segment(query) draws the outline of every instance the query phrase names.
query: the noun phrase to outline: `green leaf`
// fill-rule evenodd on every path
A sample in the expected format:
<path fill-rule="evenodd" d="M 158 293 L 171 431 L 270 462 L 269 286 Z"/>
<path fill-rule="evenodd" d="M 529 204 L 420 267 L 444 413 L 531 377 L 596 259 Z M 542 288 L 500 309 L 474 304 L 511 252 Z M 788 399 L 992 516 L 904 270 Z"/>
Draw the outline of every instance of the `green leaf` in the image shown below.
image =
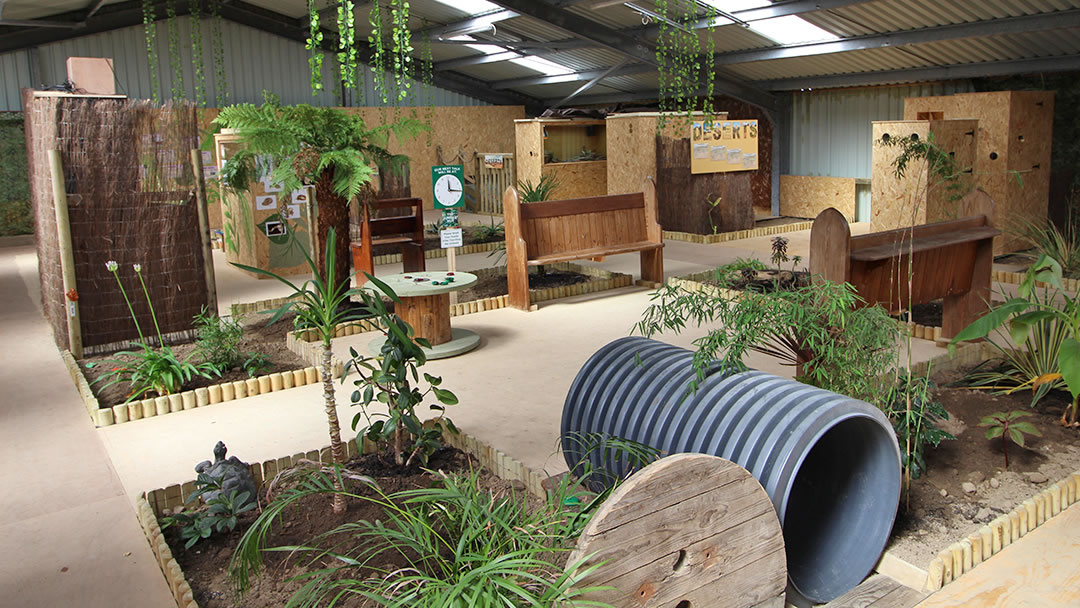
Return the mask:
<path fill-rule="evenodd" d="M 1018 422 L 1011 425 L 1011 428 L 1024 433 L 1035 436 L 1040 437 L 1043 435 L 1035 426 L 1028 422 Z"/>
<path fill-rule="evenodd" d="M 959 342 L 984 338 L 1008 320 L 1011 316 L 1025 310 L 1030 304 L 1026 299 L 1014 298 L 995 308 L 982 317 L 978 319 L 962 330 L 951 340 L 950 345 L 954 345 Z"/>
<path fill-rule="evenodd" d="M 1009 427 L 1009 436 L 1015 444 L 1024 447 L 1024 435 L 1014 427 Z"/>
<path fill-rule="evenodd" d="M 439 401 L 446 405 L 454 405 L 458 404 L 458 398 L 451 391 L 435 387 L 432 387 L 432 390 Z"/>
<path fill-rule="evenodd" d="M 1004 430 L 1004 426 L 996 426 L 989 429 L 986 433 L 986 439 L 992 439 L 1003 435 Z"/>
<path fill-rule="evenodd" d="M 1080 343 L 1073 337 L 1067 337 L 1062 341 L 1058 356 L 1058 362 L 1062 378 L 1074 400 L 1080 397 Z"/>

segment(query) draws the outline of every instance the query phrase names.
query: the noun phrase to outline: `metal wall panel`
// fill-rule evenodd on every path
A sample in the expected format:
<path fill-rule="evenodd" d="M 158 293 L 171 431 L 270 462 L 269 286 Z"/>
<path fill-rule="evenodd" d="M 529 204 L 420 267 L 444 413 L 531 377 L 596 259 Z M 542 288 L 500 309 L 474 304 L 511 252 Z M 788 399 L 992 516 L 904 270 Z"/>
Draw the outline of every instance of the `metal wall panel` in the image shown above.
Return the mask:
<path fill-rule="evenodd" d="M 783 174 L 841 177 L 870 178 L 872 171 L 872 142 L 871 121 L 902 120 L 904 97 L 943 95 L 973 91 L 969 81 L 952 81 L 916 85 L 833 89 L 791 93 L 788 141 L 789 154 L 785 155 L 787 163 L 780 168 Z"/>
<path fill-rule="evenodd" d="M 264 89 L 275 92 L 285 104 L 310 103 L 321 105 L 342 105 L 330 91 L 311 96 L 308 53 L 302 44 L 226 20 L 222 27 L 227 78 L 228 103 L 262 103 Z M 136 26 L 68 40 L 37 47 L 39 72 L 31 78 L 30 51 L 19 51 L 0 55 L 0 110 L 17 110 L 21 108 L 19 89 L 32 84 L 56 85 L 66 80 L 66 60 L 68 56 L 113 57 L 118 92 L 137 98 L 150 98 L 151 85 L 143 26 Z M 414 83 L 410 94 L 402 105 L 487 105 L 482 101 L 460 94 L 432 87 L 429 93 L 420 83 Z M 169 62 L 169 40 L 167 23 L 161 20 L 157 24 L 157 59 L 160 99 L 170 99 L 173 77 Z M 195 78 L 191 55 L 191 18 L 178 18 L 179 47 L 183 60 L 183 88 L 188 99 L 195 99 Z M 216 106 L 216 96 L 210 22 L 205 18 L 200 22 L 207 105 Z M 358 71 L 363 75 L 365 95 L 352 97 L 351 105 L 377 105 L 370 70 L 363 66 Z M 323 67 L 324 81 L 329 88 L 338 68 L 331 54 L 326 54 Z"/>

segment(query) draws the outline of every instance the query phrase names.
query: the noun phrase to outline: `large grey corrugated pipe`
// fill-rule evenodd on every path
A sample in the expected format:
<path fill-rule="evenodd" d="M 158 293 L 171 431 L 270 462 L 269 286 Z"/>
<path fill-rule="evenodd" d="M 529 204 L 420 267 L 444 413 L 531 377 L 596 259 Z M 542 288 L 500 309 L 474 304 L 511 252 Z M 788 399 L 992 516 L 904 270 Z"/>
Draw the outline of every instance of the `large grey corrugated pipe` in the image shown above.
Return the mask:
<path fill-rule="evenodd" d="M 693 395 L 686 392 L 694 373 L 691 351 L 639 337 L 628 337 L 606 344 L 585 363 L 571 386 L 562 414 L 563 455 L 572 469 L 582 461 L 579 444 L 568 438 L 575 434 L 596 433 L 633 440 L 668 453 L 697 452 L 723 457 L 748 469 L 769 494 L 784 530 L 790 585 L 813 602 L 828 602 L 854 587 L 875 567 L 890 534 L 899 501 L 901 477 L 899 448 L 891 424 L 878 409 L 862 401 L 758 371 L 727 374 L 714 367 Z M 621 476 L 626 473 L 627 464 L 596 449 L 590 456 L 591 465 Z"/>

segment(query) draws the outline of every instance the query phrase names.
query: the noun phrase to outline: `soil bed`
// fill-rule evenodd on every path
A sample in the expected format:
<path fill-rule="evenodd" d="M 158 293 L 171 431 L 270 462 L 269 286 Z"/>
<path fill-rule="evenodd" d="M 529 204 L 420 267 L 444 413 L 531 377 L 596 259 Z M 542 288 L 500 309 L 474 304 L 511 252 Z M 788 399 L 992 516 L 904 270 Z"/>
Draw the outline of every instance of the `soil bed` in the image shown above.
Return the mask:
<path fill-rule="evenodd" d="M 245 319 L 243 338 L 238 348 L 246 357 L 250 353 L 260 353 L 269 356 L 269 366 L 259 371 L 258 376 L 304 368 L 309 365 L 286 347 L 286 334 L 293 329 L 293 314 L 285 316 L 272 325 L 268 325 L 272 315 L 266 314 L 252 314 Z M 87 368 L 87 363 L 118 361 L 131 362 L 135 357 L 113 353 L 84 358 L 78 362 L 83 373 L 89 382 L 102 408 L 107 408 L 124 402 L 130 391 L 130 384 L 123 382 L 102 388 L 105 382 L 94 384 L 97 379 L 112 369 L 113 365 L 106 363 Z M 220 377 L 214 376 L 207 378 L 195 376 L 181 387 L 182 391 L 240 380 L 245 380 L 250 376 L 241 368 L 234 368 Z M 193 341 L 169 345 L 177 358 L 182 361 L 196 349 Z M 191 358 L 192 363 L 201 363 L 200 358 L 196 355 Z M 124 350 L 138 350 L 137 346 Z"/>
<path fill-rule="evenodd" d="M 462 231 L 463 245 L 468 245 L 493 242 L 501 242 L 505 239 L 495 236 L 484 236 L 481 231 L 488 225 L 468 225 L 462 227 Z M 441 249 L 441 240 L 439 234 L 425 231 L 424 246 L 425 251 Z M 400 246 L 394 245 L 379 245 L 372 248 L 372 256 L 378 256 L 396 254 L 401 252 Z"/>
<path fill-rule="evenodd" d="M 252 579 L 252 587 L 242 601 L 235 600 L 227 574 L 229 561 L 243 533 L 258 516 L 254 511 L 241 515 L 239 526 L 230 534 L 216 534 L 185 551 L 176 529 L 165 529 L 165 536 L 193 591 L 196 602 L 203 608 L 277 608 L 286 604 L 289 598 L 303 583 L 287 579 L 327 566 L 330 561 L 313 563 L 305 555 L 273 552 L 264 553 L 265 567 L 257 578 Z M 308 543 L 316 536 L 347 522 L 387 520 L 382 507 L 367 501 L 354 499 L 348 502 L 346 512 L 338 516 L 332 513 L 329 496 L 323 495 L 300 501 L 283 512 L 282 518 L 265 541 L 267 547 Z M 370 454 L 346 465 L 354 472 L 372 477 L 386 494 L 435 486 L 437 477 L 416 467 L 403 471 L 384 462 L 379 455 Z M 454 448 L 444 448 L 433 455 L 428 466 L 429 470 L 466 472 L 480 468 L 474 459 Z M 500 479 L 485 470 L 480 475 L 481 487 L 498 495 L 525 495 L 524 486 Z M 409 564 L 397 553 L 381 555 L 374 560 L 373 566 L 384 571 L 394 571 Z M 346 480 L 354 494 L 378 496 L 373 490 L 359 482 Z M 337 605 L 355 607 L 376 605 L 354 597 Z M 384 576 L 369 570 L 354 571 L 347 575 L 358 579 L 367 575 Z M 346 537 L 327 539 L 326 546 Z M 264 494 L 260 503 L 266 505 Z"/>
<path fill-rule="evenodd" d="M 458 293 L 458 302 L 464 302 L 499 296 L 508 294 L 507 277 L 503 268 L 503 272 L 494 275 L 479 277 L 474 285 Z M 530 290 L 566 286 L 588 282 L 591 277 L 574 271 L 548 270 L 545 274 L 529 273 L 528 281 Z"/>
<path fill-rule="evenodd" d="M 772 269 L 770 270 L 749 270 L 744 273 L 732 273 L 727 280 L 712 277 L 701 279 L 701 283 L 712 286 L 725 288 L 736 291 L 753 291 L 761 293 L 771 293 L 775 291 L 792 291 L 810 285 L 810 274 L 805 271 L 791 272 L 793 271 Z"/>
<path fill-rule="evenodd" d="M 1058 420 L 1069 401 L 1067 395 L 1056 391 L 1044 397 L 1034 409 L 1029 409 L 1030 392 L 1002 395 L 959 387 L 938 387 L 936 397 L 951 416 L 940 426 L 957 437 L 955 441 L 943 441 L 938 448 L 927 446 L 925 458 L 928 472 L 912 483 L 910 502 L 906 507 L 902 501 L 889 549 L 899 557 L 924 569 L 939 551 L 967 536 L 1000 515 L 1009 512 L 1019 504 L 1080 468 L 1080 431 L 1058 425 Z M 1005 470 L 1001 439 L 986 440 L 986 428 L 977 426 L 983 416 L 1014 410 L 1030 411 L 1033 415 L 1023 420 L 1030 422 L 1042 433 L 1042 437 L 1026 437 L 1026 447 L 1008 444 L 1009 468 Z"/>

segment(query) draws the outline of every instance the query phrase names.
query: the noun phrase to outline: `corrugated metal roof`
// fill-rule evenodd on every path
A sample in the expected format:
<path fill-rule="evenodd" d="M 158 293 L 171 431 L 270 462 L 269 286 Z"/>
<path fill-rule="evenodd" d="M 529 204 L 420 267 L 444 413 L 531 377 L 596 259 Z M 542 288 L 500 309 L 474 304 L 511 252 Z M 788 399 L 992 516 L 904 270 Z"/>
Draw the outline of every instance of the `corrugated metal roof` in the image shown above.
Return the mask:
<path fill-rule="evenodd" d="M 909 30 L 937 26 L 982 21 L 1000 18 L 1047 13 L 1080 7 L 1079 0 L 879 0 L 825 11 L 818 11 L 802 15 L 806 21 L 843 37 Z"/>

